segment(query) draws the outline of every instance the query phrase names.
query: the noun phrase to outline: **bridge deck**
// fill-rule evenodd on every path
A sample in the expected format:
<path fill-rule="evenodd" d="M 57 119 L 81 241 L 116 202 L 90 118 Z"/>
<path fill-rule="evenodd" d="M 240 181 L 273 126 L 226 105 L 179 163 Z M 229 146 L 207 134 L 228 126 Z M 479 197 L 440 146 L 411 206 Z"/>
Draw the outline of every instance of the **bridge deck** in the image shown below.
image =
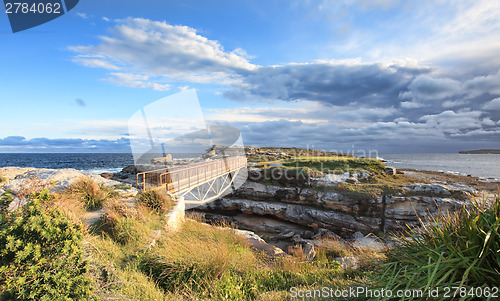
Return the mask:
<path fill-rule="evenodd" d="M 246 157 L 241 156 L 229 157 L 210 161 L 191 164 L 183 166 L 178 166 L 139 173 L 137 175 L 137 184 L 141 186 L 145 189 L 163 186 L 171 193 L 179 195 L 206 183 L 240 169 L 246 167 Z"/>

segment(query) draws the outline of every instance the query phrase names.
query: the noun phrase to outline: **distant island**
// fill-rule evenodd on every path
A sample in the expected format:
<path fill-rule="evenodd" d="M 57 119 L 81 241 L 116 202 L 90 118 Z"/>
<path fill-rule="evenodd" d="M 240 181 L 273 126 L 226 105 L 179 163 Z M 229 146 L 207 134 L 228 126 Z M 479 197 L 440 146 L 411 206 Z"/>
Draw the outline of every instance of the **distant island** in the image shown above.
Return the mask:
<path fill-rule="evenodd" d="M 500 149 L 483 149 L 479 150 L 463 151 L 459 151 L 460 154 L 500 154 Z"/>

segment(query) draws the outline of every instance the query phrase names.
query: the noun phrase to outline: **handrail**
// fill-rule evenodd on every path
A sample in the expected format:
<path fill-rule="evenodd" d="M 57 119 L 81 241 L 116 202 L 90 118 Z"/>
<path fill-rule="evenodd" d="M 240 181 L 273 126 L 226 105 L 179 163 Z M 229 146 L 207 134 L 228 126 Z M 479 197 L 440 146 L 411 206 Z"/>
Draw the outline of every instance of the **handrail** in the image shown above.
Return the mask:
<path fill-rule="evenodd" d="M 164 168 L 142 172 L 137 174 L 137 185 L 142 186 L 142 190 L 146 189 L 148 184 L 158 187 L 165 185 L 167 190 L 174 193 L 191 189 L 204 183 L 209 180 L 214 179 L 223 175 L 245 167 L 247 162 L 245 156 L 239 156 L 237 157 L 231 157 L 213 160 L 208 162 L 203 162 L 191 164 L 187 166 L 177 166 L 170 168 Z"/>

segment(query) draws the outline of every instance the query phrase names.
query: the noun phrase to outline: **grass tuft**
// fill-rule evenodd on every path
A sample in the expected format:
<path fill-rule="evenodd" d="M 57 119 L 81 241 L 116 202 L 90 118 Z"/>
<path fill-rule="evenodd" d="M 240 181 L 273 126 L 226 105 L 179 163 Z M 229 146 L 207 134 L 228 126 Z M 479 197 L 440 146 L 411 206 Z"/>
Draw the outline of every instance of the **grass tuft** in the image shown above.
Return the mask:
<path fill-rule="evenodd" d="M 159 213 L 166 213 L 172 209 L 173 203 L 171 199 L 165 192 L 158 189 L 150 189 L 141 192 L 137 197 L 138 202 L 151 209 Z"/>
<path fill-rule="evenodd" d="M 437 217 L 431 217 L 424 223 L 420 229 L 407 231 L 408 237 L 401 239 L 402 245 L 387 252 L 388 259 L 380 271 L 381 276 L 374 279 L 374 285 L 395 291 L 408 288 L 422 290 L 426 296 L 429 291 L 438 288 L 440 292 L 444 292 L 444 287 L 460 287 L 460 291 L 470 292 L 471 288 L 500 286 L 500 199 L 496 199 L 489 207 L 484 203 L 474 202 L 470 208 L 465 207 L 460 211 L 452 214 L 442 213 Z M 465 294 L 461 300 L 467 300 L 474 299 L 472 295 Z M 446 299 L 443 294 L 437 299 L 442 300 Z M 402 300 L 412 300 L 410 297 Z"/>
<path fill-rule="evenodd" d="M 78 198 L 84 203 L 85 209 L 89 210 L 93 210 L 102 208 L 103 204 L 107 201 L 116 197 L 117 196 L 116 192 L 112 189 L 102 184 L 97 183 L 96 181 L 91 178 L 87 177 L 82 177 L 69 188 L 69 193 Z"/>

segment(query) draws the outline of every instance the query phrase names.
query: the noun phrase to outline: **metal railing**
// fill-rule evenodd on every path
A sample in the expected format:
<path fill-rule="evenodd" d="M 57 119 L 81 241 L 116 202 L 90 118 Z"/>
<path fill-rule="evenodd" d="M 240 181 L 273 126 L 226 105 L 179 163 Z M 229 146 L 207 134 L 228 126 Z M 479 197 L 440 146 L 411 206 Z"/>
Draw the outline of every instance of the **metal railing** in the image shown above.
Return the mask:
<path fill-rule="evenodd" d="M 177 166 L 143 172 L 137 174 L 137 185 L 142 186 L 143 190 L 156 187 L 165 186 L 166 190 L 174 194 L 181 194 L 203 184 L 222 176 L 245 167 L 247 162 L 246 157 L 241 156 L 229 157 L 210 161 L 191 164 L 183 166 Z"/>

